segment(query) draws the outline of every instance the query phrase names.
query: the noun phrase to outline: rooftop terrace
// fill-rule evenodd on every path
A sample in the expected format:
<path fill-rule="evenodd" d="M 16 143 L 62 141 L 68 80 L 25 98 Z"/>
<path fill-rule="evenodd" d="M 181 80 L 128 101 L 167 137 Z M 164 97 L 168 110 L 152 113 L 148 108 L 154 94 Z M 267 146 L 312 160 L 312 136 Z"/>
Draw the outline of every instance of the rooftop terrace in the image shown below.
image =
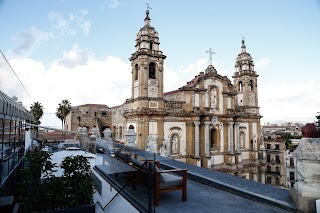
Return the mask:
<path fill-rule="evenodd" d="M 220 172 L 184 163 L 160 156 L 154 155 L 154 160 L 160 162 L 162 169 L 173 169 L 177 168 L 188 169 L 187 192 L 187 201 L 181 201 L 181 191 L 177 191 L 160 194 L 160 205 L 154 207 L 151 203 L 151 208 L 157 212 L 184 212 L 192 210 L 192 212 L 224 212 L 289 212 L 296 211 L 296 207 L 289 197 L 289 191 L 245 179 Z M 148 211 L 148 192 L 148 187 L 143 186 L 138 181 L 134 191 L 130 185 L 124 187 L 124 189 L 120 194 L 125 198 L 140 211 Z M 119 190 L 125 185 L 127 176 L 115 175 L 104 171 L 103 165 L 96 165 L 95 170 L 109 181 L 112 186 Z M 142 157 L 152 159 L 153 154 L 140 150 L 130 150 L 130 152 Z M 121 144 L 112 144 L 113 148 L 125 150 L 126 148 Z"/>

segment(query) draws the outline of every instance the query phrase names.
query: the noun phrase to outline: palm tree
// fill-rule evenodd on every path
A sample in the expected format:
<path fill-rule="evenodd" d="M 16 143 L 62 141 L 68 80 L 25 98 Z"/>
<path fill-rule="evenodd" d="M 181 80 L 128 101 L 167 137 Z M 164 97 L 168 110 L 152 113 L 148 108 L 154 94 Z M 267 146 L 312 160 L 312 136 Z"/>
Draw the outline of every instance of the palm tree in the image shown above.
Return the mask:
<path fill-rule="evenodd" d="M 43 115 L 43 110 L 44 108 L 41 103 L 37 102 L 33 103 L 30 107 L 30 111 L 32 114 L 34 118 L 34 122 L 32 122 L 36 125 L 40 125 L 41 123 L 41 121 L 40 120 Z M 38 127 L 35 127 L 36 133 L 36 135 L 38 131 Z"/>
<path fill-rule="evenodd" d="M 68 99 L 63 99 L 61 103 L 58 104 L 58 108 L 55 110 L 57 110 L 56 113 L 56 117 L 60 119 L 62 122 L 62 129 L 64 129 L 65 124 L 66 120 L 66 116 L 70 113 L 71 109 L 71 104 Z M 62 141 L 63 139 L 63 132 L 62 134 Z"/>

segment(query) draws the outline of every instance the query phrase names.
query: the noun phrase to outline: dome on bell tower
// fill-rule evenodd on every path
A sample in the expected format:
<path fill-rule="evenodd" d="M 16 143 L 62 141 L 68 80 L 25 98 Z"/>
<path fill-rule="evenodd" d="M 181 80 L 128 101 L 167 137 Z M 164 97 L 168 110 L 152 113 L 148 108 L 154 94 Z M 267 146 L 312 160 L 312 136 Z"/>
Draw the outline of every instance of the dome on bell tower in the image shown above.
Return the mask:
<path fill-rule="evenodd" d="M 239 53 L 236 59 L 235 68 L 236 68 L 235 75 L 235 76 L 250 75 L 257 75 L 255 71 L 254 70 L 254 63 L 252 58 L 250 54 L 246 51 L 245 41 L 246 40 L 242 39 L 241 53 Z"/>
<path fill-rule="evenodd" d="M 160 44 L 159 40 L 158 33 L 150 24 L 151 19 L 149 15 L 150 14 L 149 7 L 148 7 L 146 11 L 146 16 L 144 20 L 144 25 L 139 31 L 137 34 L 136 39 L 136 43 L 135 48 L 136 46 L 136 52 L 131 56 L 130 60 L 132 60 L 138 56 L 139 54 L 143 54 L 152 55 L 157 57 L 161 57 L 165 58 L 165 57 L 160 50 L 159 46 Z"/>

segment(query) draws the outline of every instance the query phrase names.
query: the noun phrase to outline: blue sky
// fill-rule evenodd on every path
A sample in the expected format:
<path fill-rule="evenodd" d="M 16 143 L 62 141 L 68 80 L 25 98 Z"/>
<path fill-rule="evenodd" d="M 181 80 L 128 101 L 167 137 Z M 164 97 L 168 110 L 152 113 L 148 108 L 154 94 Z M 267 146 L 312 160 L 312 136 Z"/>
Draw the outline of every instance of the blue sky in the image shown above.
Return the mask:
<path fill-rule="evenodd" d="M 165 61 L 165 91 L 176 89 L 184 84 L 206 68 L 208 61 L 207 49 L 212 48 L 215 53 L 213 63 L 219 74 L 226 75 L 231 79 L 234 69 L 235 60 L 240 51 L 242 35 L 245 37 L 247 50 L 254 59 L 256 71 L 260 75 L 258 79 L 259 103 L 264 122 L 282 120 L 312 122 L 316 113 L 320 110 L 319 86 L 320 50 L 320 0 L 262 0 L 258 1 L 250 0 L 237 1 L 233 0 L 218 1 L 214 0 L 157 0 L 87 0 L 27 0 L 0 0 L 0 48 L 26 87 L 31 96 L 29 102 L 40 101 L 44 105 L 46 113 L 53 113 L 59 102 L 64 98 L 69 99 L 73 105 L 92 103 L 106 104 L 112 106 L 121 104 L 130 96 L 131 78 L 129 57 L 134 51 L 136 33 L 143 26 L 147 1 L 150 5 L 151 24 L 159 32 L 160 48 L 167 57 Z M 22 100 L 29 108 L 28 100 Z M 48 120 L 42 123 L 51 125 Z"/>

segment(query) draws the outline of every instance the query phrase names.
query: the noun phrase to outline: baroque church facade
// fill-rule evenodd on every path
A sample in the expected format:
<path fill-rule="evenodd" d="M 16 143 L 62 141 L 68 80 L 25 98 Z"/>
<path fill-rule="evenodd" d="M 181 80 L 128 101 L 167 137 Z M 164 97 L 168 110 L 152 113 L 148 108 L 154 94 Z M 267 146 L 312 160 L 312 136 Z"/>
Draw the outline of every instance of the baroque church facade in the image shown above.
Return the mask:
<path fill-rule="evenodd" d="M 166 57 L 160 50 L 158 32 L 150 24 L 149 12 L 147 9 L 144 26 L 137 32 L 135 50 L 130 59 L 132 68 L 131 73 L 132 79 L 131 98 L 127 99 L 124 104 L 109 109 L 111 127 L 115 140 L 124 141 L 125 131 L 132 125 L 137 133 L 136 142 L 139 149 L 144 149 L 165 156 L 199 166 L 219 170 L 243 177 L 248 179 L 265 183 L 265 154 L 260 124 L 261 117 L 259 113 L 257 73 L 254 69 L 254 63 L 252 58 L 246 50 L 245 41 L 242 40 L 241 51 L 236 59 L 233 83 L 225 76 L 219 75 L 216 69 L 210 63 L 206 70 L 201 72 L 185 85 L 177 90 L 163 93 L 164 62 Z M 70 129 L 75 129 L 79 126 L 75 126 Z"/>

